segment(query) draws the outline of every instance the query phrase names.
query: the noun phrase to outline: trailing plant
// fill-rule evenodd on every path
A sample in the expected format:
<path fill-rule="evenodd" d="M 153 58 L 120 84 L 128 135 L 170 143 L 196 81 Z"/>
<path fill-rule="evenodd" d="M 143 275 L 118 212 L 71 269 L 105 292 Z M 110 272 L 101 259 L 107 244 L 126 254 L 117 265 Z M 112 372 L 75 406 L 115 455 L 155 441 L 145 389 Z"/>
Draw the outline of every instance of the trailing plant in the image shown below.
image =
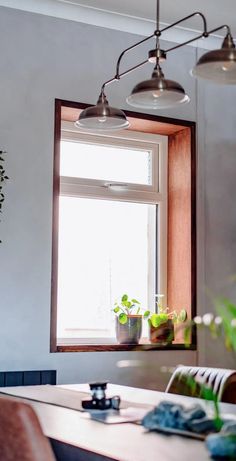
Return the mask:
<path fill-rule="evenodd" d="M 6 174 L 4 167 L 2 164 L 5 160 L 3 156 L 6 152 L 1 150 L 0 151 L 0 213 L 2 213 L 3 203 L 5 199 L 5 196 L 3 192 L 3 188 L 4 184 L 9 178 Z M 0 242 L 1 244 L 1 239 Z"/>
<path fill-rule="evenodd" d="M 115 308 L 114 306 L 113 311 L 118 317 L 118 319 L 121 324 L 123 324 L 127 323 L 128 317 L 130 315 L 142 315 L 141 311 L 141 307 L 140 303 L 137 299 L 133 298 L 129 298 L 128 294 L 123 294 L 119 302 L 115 301 Z M 146 313 L 145 311 L 144 316 Z"/>

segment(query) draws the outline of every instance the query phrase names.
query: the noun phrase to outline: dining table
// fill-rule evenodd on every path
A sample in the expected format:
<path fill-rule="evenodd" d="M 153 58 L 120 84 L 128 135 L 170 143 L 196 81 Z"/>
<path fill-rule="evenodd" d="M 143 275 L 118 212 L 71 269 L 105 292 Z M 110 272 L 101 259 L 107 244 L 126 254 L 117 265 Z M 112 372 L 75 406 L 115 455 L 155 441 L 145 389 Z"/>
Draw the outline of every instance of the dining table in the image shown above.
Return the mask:
<path fill-rule="evenodd" d="M 50 439 L 57 461 L 64 461 L 158 461 L 181 461 L 190 460 L 209 461 L 210 457 L 204 440 L 199 440 L 190 436 L 152 431 L 147 431 L 138 420 L 134 422 L 129 421 L 108 424 L 104 421 L 94 419 L 89 412 L 82 411 L 80 399 L 89 398 L 89 384 L 70 384 L 72 385 L 10 387 L 0 388 L 0 399 L 7 395 L 11 398 L 20 399 L 29 403 L 35 411 L 38 417 L 44 433 Z M 180 404 L 187 408 L 199 403 L 209 413 L 213 411 L 212 402 L 180 395 L 108 383 L 107 388 L 107 396 L 119 396 L 127 409 L 141 415 L 162 402 L 166 401 Z M 236 419 L 236 405 L 220 403 L 221 414 L 227 419 Z"/>

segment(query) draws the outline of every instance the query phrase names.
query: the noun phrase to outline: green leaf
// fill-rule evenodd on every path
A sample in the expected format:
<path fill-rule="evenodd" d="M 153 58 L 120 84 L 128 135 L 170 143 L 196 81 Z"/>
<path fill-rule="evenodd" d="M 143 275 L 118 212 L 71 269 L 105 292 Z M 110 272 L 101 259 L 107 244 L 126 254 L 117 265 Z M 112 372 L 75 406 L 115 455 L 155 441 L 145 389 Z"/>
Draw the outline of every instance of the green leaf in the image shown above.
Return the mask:
<path fill-rule="evenodd" d="M 162 324 L 166 322 L 168 319 L 168 314 L 153 314 L 150 319 L 151 321 L 152 326 L 157 328 L 158 327 Z"/>
<path fill-rule="evenodd" d="M 132 301 L 132 303 L 136 304 L 140 304 L 140 302 L 138 300 L 134 299 L 130 300 Z"/>
<path fill-rule="evenodd" d="M 124 294 L 121 299 L 121 300 L 124 304 L 125 301 L 126 303 L 128 299 L 128 295 L 126 294 Z"/>
<path fill-rule="evenodd" d="M 128 319 L 127 315 L 125 313 L 121 313 L 118 317 L 120 323 L 122 324 L 126 324 Z"/>
<path fill-rule="evenodd" d="M 188 326 L 184 328 L 184 339 L 185 347 L 189 347 L 191 339 L 191 335 L 192 327 L 190 326 Z"/>
<path fill-rule="evenodd" d="M 146 320 L 150 315 L 150 310 L 146 310 L 143 315 L 143 316 Z"/>
<path fill-rule="evenodd" d="M 181 322 L 185 322 L 187 319 L 187 311 L 184 309 L 183 309 L 179 312 L 178 317 L 178 321 Z"/>
<path fill-rule="evenodd" d="M 114 313 L 118 313 L 120 310 L 120 308 L 118 307 L 116 307 L 113 309 Z"/>

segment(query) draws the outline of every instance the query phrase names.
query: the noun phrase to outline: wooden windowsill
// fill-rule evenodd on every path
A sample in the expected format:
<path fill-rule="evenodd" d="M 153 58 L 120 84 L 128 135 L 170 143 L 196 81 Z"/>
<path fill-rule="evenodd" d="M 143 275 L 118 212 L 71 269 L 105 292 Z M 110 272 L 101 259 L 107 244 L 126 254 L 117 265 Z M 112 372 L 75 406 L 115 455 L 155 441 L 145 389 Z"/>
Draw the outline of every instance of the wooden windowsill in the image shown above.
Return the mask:
<path fill-rule="evenodd" d="M 96 344 L 88 345 L 90 344 L 66 345 L 57 345 L 55 352 L 95 352 L 116 351 L 146 351 L 169 350 L 183 350 L 187 351 L 192 350 L 196 350 L 196 345 L 192 344 L 187 347 L 183 344 L 179 343 L 171 344 L 153 344 L 140 344 L 136 345 L 122 344 L 100 344 L 94 345 Z"/>

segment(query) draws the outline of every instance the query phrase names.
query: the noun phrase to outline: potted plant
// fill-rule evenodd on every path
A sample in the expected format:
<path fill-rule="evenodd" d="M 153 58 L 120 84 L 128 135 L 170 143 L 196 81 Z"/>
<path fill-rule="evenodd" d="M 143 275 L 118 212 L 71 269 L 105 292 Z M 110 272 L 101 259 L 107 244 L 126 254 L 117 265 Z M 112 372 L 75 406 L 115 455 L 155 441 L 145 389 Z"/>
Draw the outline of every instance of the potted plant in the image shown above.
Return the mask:
<path fill-rule="evenodd" d="M 158 313 L 152 313 L 148 311 L 145 312 L 144 317 L 148 320 L 149 326 L 149 338 L 151 343 L 166 343 L 170 344 L 174 339 L 174 324 L 181 323 L 185 322 L 187 318 L 187 313 L 185 309 L 183 309 L 178 312 L 176 310 L 170 311 L 168 307 L 167 308 L 163 308 L 159 299 L 162 295 L 157 295 L 157 307 Z"/>
<path fill-rule="evenodd" d="M 142 330 L 142 318 L 140 302 L 133 298 L 129 298 L 127 294 L 124 294 L 119 302 L 115 302 L 115 306 L 112 311 L 116 314 L 116 333 L 117 341 L 121 344 L 138 344 L 141 336 Z"/>

